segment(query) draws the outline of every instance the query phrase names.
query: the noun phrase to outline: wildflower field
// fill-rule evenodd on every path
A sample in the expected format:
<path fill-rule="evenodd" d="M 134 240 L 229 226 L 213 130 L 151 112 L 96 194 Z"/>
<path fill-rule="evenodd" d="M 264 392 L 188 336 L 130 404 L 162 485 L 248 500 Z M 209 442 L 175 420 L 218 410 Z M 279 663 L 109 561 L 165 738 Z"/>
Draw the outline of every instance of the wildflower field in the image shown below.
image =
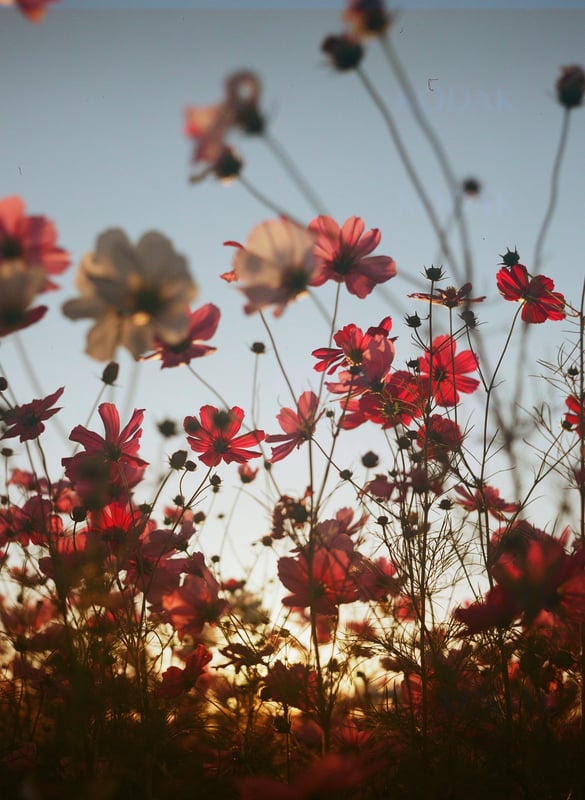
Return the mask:
<path fill-rule="evenodd" d="M 0 193 L 0 790 L 6 800 L 257 800 L 468 800 L 574 800 L 585 797 L 585 274 L 577 251 L 569 288 L 551 256 L 560 206 L 569 230 L 581 231 L 584 203 L 563 206 L 563 177 L 584 167 L 565 158 L 573 137 L 582 135 L 585 72 L 581 63 L 561 63 L 542 94 L 543 115 L 554 115 L 558 138 L 535 169 L 546 174 L 547 194 L 528 198 L 534 225 L 486 256 L 469 220 L 472 207 L 485 190 L 482 175 L 460 175 L 428 109 L 437 77 L 427 77 L 426 96 L 412 80 L 396 42 L 409 18 L 377 0 L 348 0 L 338 13 L 335 33 L 320 32 L 319 68 L 358 89 L 370 112 L 350 156 L 375 168 L 348 189 L 352 214 L 335 213 L 335 196 L 314 182 L 274 130 L 278 116 L 266 98 L 266 77 L 247 65 L 227 72 L 216 100 L 185 98 L 182 123 L 190 160 L 183 179 L 197 200 L 238 189 L 257 217 L 246 236 L 235 235 L 227 214 L 217 218 L 219 265 L 205 265 L 218 294 L 202 303 L 196 252 L 187 253 L 158 228 L 133 237 L 121 223 L 96 230 L 81 259 L 73 259 L 51 207 L 38 209 L 15 189 Z M 392 220 L 382 208 L 383 229 L 361 216 L 361 194 L 379 191 L 376 169 L 388 161 L 405 175 L 416 199 L 416 225 L 432 233 L 433 250 L 423 264 L 392 248 Z M 0 0 L 0 30 L 11 14 L 24 39 L 65 15 L 57 0 Z M 259 184 L 246 160 L 246 147 L 263 144 L 280 178 Z M 33 337 L 67 340 L 47 375 Z M 375 119 L 388 148 L 368 161 L 368 127 Z M 532 135 L 514 115 L 503 115 L 512 140 Z M 64 422 L 69 401 L 85 410 L 72 426 Z M 164 395 L 179 411 L 175 420 L 159 412 Z M 146 451 L 147 428 L 155 431 L 158 456 Z M 390 81 L 400 93 L 400 108 L 385 99 Z M 144 408 L 135 405 L 139 377 L 146 389 Z M 403 133 L 406 115 L 416 128 L 417 141 Z M 74 273 L 74 292 L 59 295 L 69 274 Z M 81 376 L 69 350 L 85 354 Z M 337 123 L 357 112 L 348 99 Z M 305 215 L 285 200 L 294 189 Z M 502 92 L 489 98 L 490 109 L 507 102 Z M 332 143 L 320 142 L 319 158 L 326 162 Z M 431 159 L 433 180 L 420 168 Z M 215 374 L 206 366 L 224 357 Z"/>

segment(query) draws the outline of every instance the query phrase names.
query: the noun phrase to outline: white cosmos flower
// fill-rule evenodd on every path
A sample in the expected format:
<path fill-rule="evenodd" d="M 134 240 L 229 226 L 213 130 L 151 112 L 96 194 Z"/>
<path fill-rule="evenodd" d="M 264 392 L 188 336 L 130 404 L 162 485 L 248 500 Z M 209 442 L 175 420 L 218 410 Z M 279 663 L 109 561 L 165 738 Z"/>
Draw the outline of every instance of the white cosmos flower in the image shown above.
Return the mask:
<path fill-rule="evenodd" d="M 95 359 L 103 361 L 112 359 L 118 346 L 126 347 L 136 358 L 152 349 L 155 335 L 170 345 L 177 344 L 185 337 L 189 324 L 190 304 L 197 295 L 196 286 L 189 272 L 186 259 L 175 252 L 170 241 L 160 233 L 152 231 L 142 235 L 136 246 L 132 245 L 125 233 L 119 229 L 109 229 L 98 237 L 95 251 L 84 256 L 78 268 L 75 282 L 81 296 L 64 303 L 63 313 L 71 319 L 89 318 L 97 320 L 88 335 L 86 352 Z"/>

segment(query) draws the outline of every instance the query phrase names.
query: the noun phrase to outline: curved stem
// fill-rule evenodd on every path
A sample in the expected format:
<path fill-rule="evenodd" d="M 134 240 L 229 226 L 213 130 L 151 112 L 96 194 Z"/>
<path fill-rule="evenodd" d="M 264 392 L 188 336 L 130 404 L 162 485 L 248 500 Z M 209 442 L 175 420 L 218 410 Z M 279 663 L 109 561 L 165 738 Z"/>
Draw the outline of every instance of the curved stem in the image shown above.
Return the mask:
<path fill-rule="evenodd" d="M 533 275 L 539 274 L 540 264 L 542 257 L 542 251 L 545 238 L 557 205 L 560 169 L 567 142 L 570 116 L 570 109 L 566 108 L 564 112 L 560 138 L 551 176 L 549 203 L 539 232 L 534 254 L 532 271 Z"/>
<path fill-rule="evenodd" d="M 305 224 L 301 222 L 259 190 L 244 177 L 241 174 L 238 178 L 239 183 L 259 202 L 273 212 L 280 216 L 284 216 L 297 224 L 304 229 Z"/>
<path fill-rule="evenodd" d="M 325 213 L 323 202 L 314 191 L 302 173 L 294 163 L 282 145 L 270 134 L 266 132 L 263 137 L 266 144 L 290 177 L 297 186 L 315 213 L 318 215 Z"/>
<path fill-rule="evenodd" d="M 382 115 L 390 133 L 401 160 L 424 208 L 434 231 L 440 243 L 442 251 L 449 263 L 457 280 L 459 280 L 457 264 L 435 210 L 402 140 L 397 126 L 391 114 L 377 90 L 361 67 L 357 67 L 356 71 L 366 90 Z"/>

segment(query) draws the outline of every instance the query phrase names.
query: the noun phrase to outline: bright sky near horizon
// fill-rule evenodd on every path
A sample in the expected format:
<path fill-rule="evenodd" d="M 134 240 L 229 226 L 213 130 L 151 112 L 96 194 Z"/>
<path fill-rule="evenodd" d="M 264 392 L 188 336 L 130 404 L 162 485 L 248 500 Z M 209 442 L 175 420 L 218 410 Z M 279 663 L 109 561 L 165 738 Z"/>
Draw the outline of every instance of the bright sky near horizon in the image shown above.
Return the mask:
<path fill-rule="evenodd" d="M 122 227 L 133 240 L 152 228 L 165 234 L 188 259 L 201 293 L 196 304 L 214 302 L 223 310 L 214 355 L 192 364 L 232 404 L 251 409 L 253 359 L 248 347 L 256 340 L 268 341 L 259 318 L 243 315 L 241 295 L 217 276 L 229 269 L 232 252 L 221 244 L 227 240 L 244 241 L 253 225 L 274 215 L 237 185 L 188 184 L 191 148 L 182 132 L 184 107 L 220 101 L 226 74 L 241 68 L 255 69 L 263 83 L 262 103 L 272 131 L 321 196 L 328 212 L 341 223 L 353 213 L 383 232 L 379 252 L 394 257 L 400 275 L 364 302 L 343 293 L 338 327 L 353 321 L 367 328 L 389 314 L 396 319 L 398 365 L 418 355 L 401 320 L 405 310 L 425 315 L 425 306 L 405 298 L 424 267 L 438 259 L 435 239 L 379 114 L 355 75 L 334 73 L 319 50 L 324 36 L 341 31 L 341 2 L 311 3 L 312 10 L 253 3 L 230 10 L 210 10 L 208 3 L 123 3 L 123 10 L 95 10 L 96 3 L 72 0 L 50 8 L 44 21 L 34 26 L 13 9 L 0 10 L 0 87 L 4 110 L 0 144 L 0 197 L 20 194 L 31 214 L 44 214 L 57 224 L 60 244 L 72 253 L 73 267 L 57 281 L 63 287 L 49 298 L 51 310 L 42 322 L 19 336 L 45 395 L 66 384 L 60 421 L 67 430 L 85 420 L 100 388 L 102 365 L 82 355 L 89 323 L 65 320 L 58 311 L 64 300 L 74 296 L 74 273 L 79 260 L 105 228 Z M 497 297 L 495 278 L 500 253 L 516 245 L 528 269 L 548 199 L 550 175 L 561 129 L 562 110 L 555 100 L 554 85 L 562 65 L 585 62 L 585 12 L 580 4 L 519 10 L 444 8 L 435 12 L 406 2 L 392 30 L 393 41 L 433 127 L 444 142 L 458 177 L 477 176 L 483 188 L 480 196 L 467 204 L 475 269 L 474 295 L 487 294 L 491 301 L 477 310 L 489 336 L 499 342 L 515 308 Z M 585 109 L 575 109 L 561 175 L 559 205 L 544 247 L 542 270 L 571 301 L 578 303 L 585 271 L 582 254 L 585 250 L 583 171 Z M 114 400 L 128 417 L 129 407 L 146 407 L 145 458 L 160 459 L 154 423 L 168 417 L 179 421 L 215 398 L 183 368 L 161 371 L 156 361 L 134 366 L 127 354 L 120 354 L 121 372 Z M 307 298 L 288 309 L 272 328 L 296 393 L 318 386 L 310 350 L 327 345 L 328 330 L 316 307 Z M 442 220 L 450 216 L 450 200 L 432 157 L 378 46 L 372 41 L 363 66 L 392 110 Z M 315 215 L 261 140 L 237 139 L 249 182 L 297 217 L 309 222 Z M 259 422 L 270 434 L 279 432 L 274 414 L 291 400 L 271 353 L 261 360 L 257 404 Z M 0 364 L 21 403 L 37 397 L 12 336 L 0 342 Z M 536 357 L 551 358 L 570 323 L 547 323 L 531 338 L 528 372 L 537 372 Z M 358 469 L 362 452 L 375 445 L 374 429 L 350 435 L 341 466 Z M 257 539 L 267 530 L 268 520 L 249 511 L 244 532 L 240 512 L 230 531 L 236 539 Z M 302 450 L 281 471 L 283 490 L 301 492 Z M 318 291 L 324 305 L 331 307 L 335 290 L 329 285 Z M 215 512 L 229 513 L 228 492 L 215 500 Z M 236 485 L 235 466 L 221 470 L 227 485 Z M 182 437 L 165 444 L 164 453 L 185 446 Z M 66 453 L 51 432 L 54 459 Z"/>

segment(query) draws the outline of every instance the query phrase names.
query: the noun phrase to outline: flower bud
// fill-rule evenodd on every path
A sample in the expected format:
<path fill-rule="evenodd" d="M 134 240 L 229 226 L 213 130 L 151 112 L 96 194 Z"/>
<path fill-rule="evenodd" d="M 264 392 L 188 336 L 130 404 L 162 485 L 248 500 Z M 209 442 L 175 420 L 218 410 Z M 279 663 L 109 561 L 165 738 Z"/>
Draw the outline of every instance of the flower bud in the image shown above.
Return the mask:
<path fill-rule="evenodd" d="M 106 366 L 103 371 L 101 379 L 104 384 L 112 386 L 115 382 L 118 376 L 119 372 L 119 365 L 117 362 L 111 361 Z"/>
<path fill-rule="evenodd" d="M 569 109 L 582 105 L 583 97 L 585 93 L 585 72 L 581 66 L 577 65 L 571 65 L 562 68 L 561 74 L 556 83 L 557 98 L 560 104 Z"/>
<path fill-rule="evenodd" d="M 321 46 L 321 50 L 329 56 L 332 63 L 335 68 L 340 71 L 346 71 L 356 68 L 360 63 L 364 54 L 363 46 L 353 37 L 345 34 L 340 36 L 335 36 L 331 35 L 325 38 Z"/>

